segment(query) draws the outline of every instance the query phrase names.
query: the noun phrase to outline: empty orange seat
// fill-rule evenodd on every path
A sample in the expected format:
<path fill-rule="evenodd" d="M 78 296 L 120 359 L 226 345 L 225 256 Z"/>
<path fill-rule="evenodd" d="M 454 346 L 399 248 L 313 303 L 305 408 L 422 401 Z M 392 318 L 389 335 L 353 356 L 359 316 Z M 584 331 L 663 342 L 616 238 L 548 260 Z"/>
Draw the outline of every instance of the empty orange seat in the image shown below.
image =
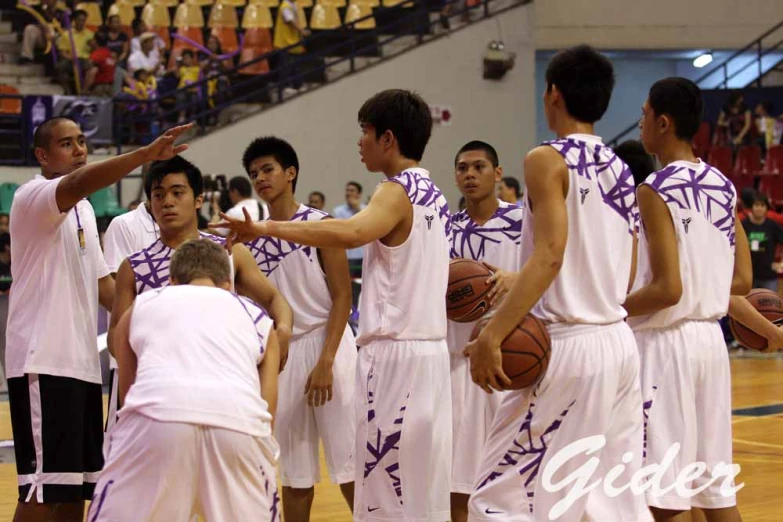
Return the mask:
<path fill-rule="evenodd" d="M 244 44 L 245 48 L 273 48 L 273 43 L 272 36 L 270 30 L 266 28 L 248 28 L 244 34 Z"/>
<path fill-rule="evenodd" d="M 239 44 L 236 30 L 229 27 L 218 27 L 211 29 L 211 35 L 216 37 L 220 43 L 222 51 L 225 53 L 233 52 L 239 48 Z"/>
<path fill-rule="evenodd" d="M 0 98 L 0 113 L 5 114 L 21 114 L 22 110 L 22 98 Z M 9 85 L 0 85 L 0 94 L 7 95 L 13 95 L 17 96 L 21 93 L 14 87 Z"/>
<path fill-rule="evenodd" d="M 247 30 L 257 28 L 270 28 L 273 26 L 273 22 L 270 10 L 268 6 L 257 4 L 250 4 L 245 9 L 242 20 L 242 28 Z"/>
<path fill-rule="evenodd" d="M 223 4 L 222 1 L 213 6 L 210 12 L 208 23 L 209 28 L 226 27 L 234 29 L 239 28 L 239 23 L 235 6 Z"/>
<path fill-rule="evenodd" d="M 240 66 L 239 73 L 245 75 L 257 75 L 269 73 L 269 67 L 268 60 L 265 59 L 242 68 L 241 64 L 251 61 L 273 50 L 271 46 L 267 48 L 243 48 L 240 54 Z"/>
<path fill-rule="evenodd" d="M 204 23 L 203 14 L 200 6 L 186 3 L 178 4 L 175 14 L 174 23 L 174 27 L 179 28 L 204 28 Z"/>
<path fill-rule="evenodd" d="M 200 45 L 204 45 L 202 29 L 199 27 L 179 27 L 176 33 L 195 42 Z M 178 38 L 174 38 L 172 50 L 184 49 L 188 48 L 195 51 L 197 48 L 191 44 L 184 41 Z"/>

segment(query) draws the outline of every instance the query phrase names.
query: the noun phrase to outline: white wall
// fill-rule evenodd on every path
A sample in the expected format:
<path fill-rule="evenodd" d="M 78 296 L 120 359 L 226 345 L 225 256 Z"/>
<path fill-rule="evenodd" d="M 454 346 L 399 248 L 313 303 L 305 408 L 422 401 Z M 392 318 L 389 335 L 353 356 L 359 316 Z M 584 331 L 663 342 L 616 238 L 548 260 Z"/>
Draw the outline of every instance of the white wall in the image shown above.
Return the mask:
<path fill-rule="evenodd" d="M 241 157 L 243 150 L 254 137 L 273 134 L 289 140 L 296 149 L 300 159 L 301 173 L 297 188 L 298 197 L 304 200 L 311 190 L 320 190 L 326 194 L 329 209 L 343 202 L 344 184 L 351 179 L 363 183 L 367 197 L 382 176 L 366 172 L 358 156 L 359 127 L 357 121 L 358 110 L 364 101 L 378 91 L 390 88 L 416 89 L 430 105 L 450 106 L 453 112 L 453 123 L 448 126 L 436 125 L 422 163 L 428 169 L 451 203 L 455 204 L 459 197 L 453 179 L 453 156 L 466 141 L 480 139 L 495 145 L 508 174 L 520 176 L 523 156 L 535 143 L 534 114 L 534 47 L 531 34 L 532 5 L 512 10 L 496 18 L 479 23 L 311 93 L 192 142 L 191 147 L 184 155 L 199 166 L 204 173 L 226 173 L 229 177 L 242 174 Z M 500 20 L 507 48 L 517 53 L 516 67 L 499 82 L 482 80 L 482 56 L 488 41 L 497 38 L 498 24 Z"/>
<path fill-rule="evenodd" d="M 741 48 L 783 19 L 783 1 L 776 0 L 543 0 L 536 2 L 536 41 L 538 49 L 557 49 L 581 43 L 588 43 L 598 48 L 608 49 L 673 48 L 705 48 L 722 49 Z"/>

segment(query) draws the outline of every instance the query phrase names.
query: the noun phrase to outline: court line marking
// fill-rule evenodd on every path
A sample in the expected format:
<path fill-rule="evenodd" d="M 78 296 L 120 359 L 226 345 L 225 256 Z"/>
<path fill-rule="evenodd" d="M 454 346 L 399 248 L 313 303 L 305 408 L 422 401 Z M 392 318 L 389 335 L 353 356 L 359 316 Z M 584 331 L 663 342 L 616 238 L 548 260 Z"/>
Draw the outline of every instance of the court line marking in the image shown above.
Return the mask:
<path fill-rule="evenodd" d="M 734 442 L 746 444 L 755 446 L 772 448 L 779 449 L 783 450 L 783 445 L 779 444 L 766 443 L 746 440 L 742 439 L 734 438 L 731 440 Z"/>

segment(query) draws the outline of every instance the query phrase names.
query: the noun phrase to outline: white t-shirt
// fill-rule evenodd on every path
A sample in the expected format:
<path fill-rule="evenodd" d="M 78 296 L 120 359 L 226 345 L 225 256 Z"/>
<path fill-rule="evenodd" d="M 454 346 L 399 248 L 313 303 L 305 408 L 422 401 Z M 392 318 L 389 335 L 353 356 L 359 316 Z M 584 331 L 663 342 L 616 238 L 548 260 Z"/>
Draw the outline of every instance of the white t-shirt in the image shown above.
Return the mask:
<path fill-rule="evenodd" d="M 250 216 L 253 221 L 259 221 L 268 217 L 269 213 L 268 209 L 265 203 L 262 203 L 252 198 L 248 198 L 239 202 L 226 212 L 226 215 L 238 219 L 245 219 L 243 209 L 247 209 Z M 226 236 L 229 230 L 225 229 L 216 229 L 213 231 L 222 236 Z M 259 205 L 261 205 L 261 210 L 263 214 L 262 216 L 259 212 Z"/>
<path fill-rule="evenodd" d="M 649 176 L 644 183 L 655 191 L 667 205 L 676 231 L 679 257 L 679 266 L 683 290 L 681 299 L 677 304 L 649 315 L 629 318 L 628 323 L 635 331 L 670 327 L 684 320 L 716 320 L 727 314 L 734 267 L 736 202 L 736 191 L 731 181 L 715 168 L 703 162 L 695 163 L 676 161 Z M 652 281 L 652 268 L 650 262 L 650 251 L 643 222 L 638 243 L 638 266 L 633 292 Z"/>
<path fill-rule="evenodd" d="M 145 204 L 141 204 L 133 211 L 116 217 L 111 221 L 104 237 L 104 249 L 107 265 L 112 273 L 116 273 L 124 260 L 131 255 L 149 246 L 159 238 L 159 228 L 148 211 Z"/>
<path fill-rule="evenodd" d="M 13 285 L 10 296 L 6 341 L 6 373 L 9 378 L 20 377 L 27 373 L 34 373 L 73 378 L 94 383 L 102 383 L 96 342 L 98 309 L 98 280 L 110 274 L 102 254 L 94 212 L 87 199 L 79 201 L 74 208 L 65 213 L 59 211 L 56 200 L 56 189 L 62 178 L 48 180 L 38 174 L 34 179 L 21 186 L 15 194 L 10 215 L 11 248 Z"/>
<path fill-rule="evenodd" d="M 445 339 L 447 331 L 445 296 L 448 284 L 449 252 L 449 214 L 446 199 L 432 181 L 427 170 L 420 168 L 412 168 L 384 181 L 399 184 L 404 188 L 413 207 L 413 222 L 410 234 L 400 246 L 389 247 L 377 240 L 365 245 L 362 273 L 363 282 L 359 305 L 360 316 L 358 346 L 380 339 L 436 341 Z"/>
<path fill-rule="evenodd" d="M 182 285 L 152 290 L 137 297 L 132 312 L 129 337 L 131 347 L 138 359 L 136 378 L 127 395 L 119 417 L 132 410 L 159 421 L 207 425 L 236 431 L 259 437 L 271 435 L 271 415 L 260 393 L 260 382 L 257 368 L 263 358 L 273 322 L 263 310 L 249 300 L 218 288 Z"/>
<path fill-rule="evenodd" d="M 140 69 L 144 69 L 155 75 L 160 62 L 159 53 L 152 51 L 149 55 L 145 55 L 140 49 L 131 53 L 128 59 L 128 70 L 132 73 Z"/>

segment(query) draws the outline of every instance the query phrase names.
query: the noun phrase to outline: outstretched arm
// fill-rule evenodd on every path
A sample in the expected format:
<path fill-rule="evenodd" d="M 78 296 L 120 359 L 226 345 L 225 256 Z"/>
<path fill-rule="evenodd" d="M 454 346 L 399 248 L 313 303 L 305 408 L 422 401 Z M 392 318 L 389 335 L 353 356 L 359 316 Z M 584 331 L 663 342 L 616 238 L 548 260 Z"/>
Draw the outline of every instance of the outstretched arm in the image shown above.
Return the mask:
<path fill-rule="evenodd" d="M 511 382 L 502 370 L 501 343 L 525 317 L 551 284 L 559 272 L 562 265 L 568 233 L 568 221 L 565 197 L 567 190 L 567 168 L 560 154 L 550 147 L 542 146 L 531 151 L 526 158 L 524 167 L 526 184 L 535 219 L 533 252 L 520 271 L 506 298 L 475 341 L 468 344 L 466 351 L 471 360 L 471 374 L 474 382 L 491 394 L 493 389 L 502 390 Z"/>
<path fill-rule="evenodd" d="M 410 202 L 402 186 L 396 183 L 382 183 L 376 191 L 367 207 L 348 220 L 328 219 L 315 222 L 309 221 L 305 222 L 271 221 L 253 222 L 245 208 L 245 220 L 234 219 L 222 213 L 223 222 L 209 225 L 210 229 L 225 228 L 230 229 L 229 238 L 230 243 L 247 242 L 261 236 L 271 236 L 300 244 L 322 248 L 338 248 L 347 249 L 356 248 L 389 235 L 405 218 L 410 207 Z"/>

